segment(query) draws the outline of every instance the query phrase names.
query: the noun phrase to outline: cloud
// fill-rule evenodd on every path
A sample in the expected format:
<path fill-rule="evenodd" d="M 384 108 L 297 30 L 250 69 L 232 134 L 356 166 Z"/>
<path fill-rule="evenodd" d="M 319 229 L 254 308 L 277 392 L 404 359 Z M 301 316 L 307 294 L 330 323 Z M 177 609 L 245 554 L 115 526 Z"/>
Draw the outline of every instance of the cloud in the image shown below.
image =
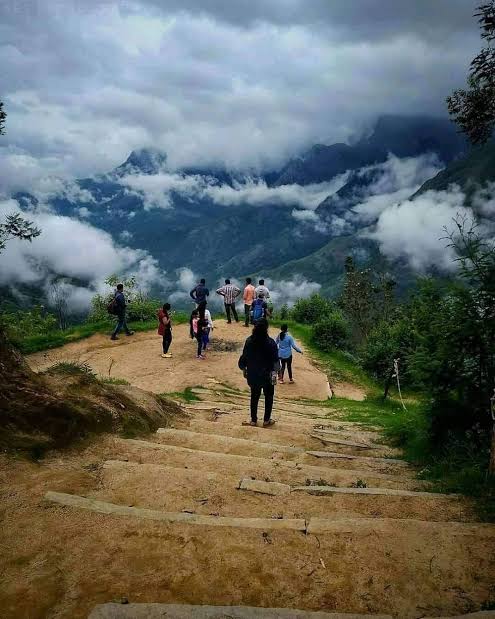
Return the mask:
<path fill-rule="evenodd" d="M 307 280 L 301 275 L 295 274 L 291 280 L 276 280 L 266 279 L 265 282 L 270 291 L 270 297 L 274 304 L 279 307 L 286 303 L 290 308 L 299 298 L 306 298 L 321 290 L 321 286 L 319 283 Z"/>
<path fill-rule="evenodd" d="M 333 181 L 303 186 L 295 184 L 270 187 L 261 179 L 245 178 L 244 182 L 234 181 L 232 186 L 225 184 L 220 184 L 212 178 L 199 175 L 186 175 L 164 171 L 154 175 L 147 175 L 141 174 L 124 176 L 119 182 L 132 193 L 142 198 L 145 209 L 158 208 L 173 208 L 173 193 L 191 201 L 196 200 L 210 200 L 217 204 L 226 206 L 249 205 L 253 206 L 274 205 L 283 205 L 313 210 L 329 195 L 338 190 L 345 182 L 348 175 L 344 174 L 335 177 Z"/>
<path fill-rule="evenodd" d="M 29 213 L 28 217 L 42 230 L 42 234 L 31 242 L 11 240 L 2 254 L 0 262 L 0 284 L 15 286 L 21 284 L 40 286 L 47 291 L 52 281 L 61 278 L 67 280 L 66 286 L 70 294 L 69 303 L 72 309 L 78 311 L 88 308 L 91 296 L 104 288 L 103 282 L 111 274 L 135 274 L 141 287 L 145 290 L 166 282 L 156 260 L 146 251 L 120 246 L 114 243 L 110 235 L 83 222 L 41 210 Z M 9 213 L 20 211 L 18 203 L 13 200 L 0 201 L 0 221 Z"/>
<path fill-rule="evenodd" d="M 42 176 L 82 177 L 105 172 L 122 162 L 133 148 L 153 146 L 168 152 L 170 166 L 225 164 L 235 169 L 279 167 L 290 156 L 316 142 L 345 141 L 371 124 L 380 113 L 444 114 L 444 96 L 464 83 L 468 63 L 479 47 L 478 28 L 472 16 L 475 2 L 468 0 L 444 0 L 409 3 L 375 0 L 344 2 L 289 0 L 226 2 L 123 0 L 66 1 L 8 0 L 0 6 L 0 87 L 8 114 L 6 135 L 0 139 L 0 183 L 27 190 Z"/>
<path fill-rule="evenodd" d="M 465 195 L 459 188 L 454 186 L 448 191 L 429 191 L 413 199 L 387 207 L 380 215 L 374 229 L 363 233 L 363 236 L 376 240 L 383 254 L 392 259 L 405 259 L 415 271 L 424 272 L 433 267 L 442 271 L 454 271 L 456 267 L 454 261 L 454 253 L 447 245 L 445 227 L 452 229 L 454 220 L 457 216 L 466 217 L 471 221 L 474 217 L 472 210 L 465 207 Z"/>

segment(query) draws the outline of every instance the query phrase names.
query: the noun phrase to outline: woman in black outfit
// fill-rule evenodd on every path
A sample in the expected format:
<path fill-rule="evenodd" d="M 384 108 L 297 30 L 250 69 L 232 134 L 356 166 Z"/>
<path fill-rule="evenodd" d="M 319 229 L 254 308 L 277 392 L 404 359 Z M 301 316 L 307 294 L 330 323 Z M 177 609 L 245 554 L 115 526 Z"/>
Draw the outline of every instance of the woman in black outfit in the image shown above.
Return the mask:
<path fill-rule="evenodd" d="M 268 323 L 265 319 L 261 319 L 255 325 L 251 336 L 247 338 L 238 364 L 240 369 L 244 372 L 251 390 L 251 420 L 250 425 L 257 426 L 257 410 L 260 397 L 263 390 L 265 398 L 265 410 L 263 427 L 272 426 L 275 422 L 271 417 L 274 395 L 274 387 L 279 369 L 278 349 L 276 343 L 268 334 Z"/>

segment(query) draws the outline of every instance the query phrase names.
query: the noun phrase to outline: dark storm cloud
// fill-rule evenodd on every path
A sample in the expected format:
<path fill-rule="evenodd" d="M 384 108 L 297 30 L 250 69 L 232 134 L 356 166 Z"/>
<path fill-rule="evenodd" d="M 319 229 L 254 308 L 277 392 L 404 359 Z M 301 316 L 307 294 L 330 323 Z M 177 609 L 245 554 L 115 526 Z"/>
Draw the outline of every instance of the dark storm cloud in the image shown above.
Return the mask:
<path fill-rule="evenodd" d="M 154 146 L 168 151 L 171 165 L 223 163 L 233 166 L 274 166 L 315 141 L 343 141 L 365 128 L 381 113 L 445 113 L 444 98 L 453 88 L 464 84 L 467 65 L 480 44 L 471 0 L 400 1 L 382 0 L 239 0 L 235 1 L 163 0 L 49 0 L 4 0 L 0 8 L 0 95 L 8 110 L 7 136 L 0 138 L 1 179 L 4 189 L 23 189 L 47 174 L 80 175 L 104 171 L 121 162 L 132 148 Z"/>

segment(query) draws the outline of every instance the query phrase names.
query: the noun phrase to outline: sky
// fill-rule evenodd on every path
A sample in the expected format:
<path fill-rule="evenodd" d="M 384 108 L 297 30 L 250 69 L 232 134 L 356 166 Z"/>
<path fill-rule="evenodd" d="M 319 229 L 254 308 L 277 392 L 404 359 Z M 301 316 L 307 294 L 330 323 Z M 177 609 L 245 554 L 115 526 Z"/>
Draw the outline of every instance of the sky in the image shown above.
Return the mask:
<path fill-rule="evenodd" d="M 477 0 L 336 0 L 3 0 L 0 6 L 0 96 L 8 114 L 6 135 L 0 138 L 0 189 L 28 189 L 48 175 L 82 177 L 108 171 L 125 160 L 132 148 L 155 147 L 167 152 L 170 166 L 222 164 L 235 168 L 274 168 L 316 142 L 330 143 L 352 139 L 367 129 L 381 113 L 445 114 L 445 98 L 453 88 L 464 85 L 469 62 L 480 46 L 479 32 L 473 14 Z"/>

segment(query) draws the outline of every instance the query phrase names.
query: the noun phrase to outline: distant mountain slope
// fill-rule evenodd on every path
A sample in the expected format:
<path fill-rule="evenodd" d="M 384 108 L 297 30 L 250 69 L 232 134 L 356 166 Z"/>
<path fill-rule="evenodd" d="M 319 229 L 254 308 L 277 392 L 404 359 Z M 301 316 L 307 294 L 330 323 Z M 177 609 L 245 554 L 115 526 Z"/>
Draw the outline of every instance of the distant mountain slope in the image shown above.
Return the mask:
<path fill-rule="evenodd" d="M 281 171 L 277 179 L 272 183 L 276 186 L 294 183 L 304 185 L 326 181 L 346 171 L 385 161 L 390 152 L 400 158 L 405 157 L 414 157 L 427 152 L 436 153 L 441 161 L 448 163 L 466 151 L 466 142 L 457 132 L 455 127 L 449 120 L 440 118 L 389 116 L 383 116 L 378 120 L 372 133 L 369 137 L 361 140 L 354 145 L 338 144 L 327 146 L 319 144 L 314 146 L 304 155 L 289 162 Z"/>
<path fill-rule="evenodd" d="M 466 157 L 452 162 L 443 170 L 433 178 L 427 181 L 418 191 L 415 195 L 419 195 L 430 190 L 440 191 L 448 189 L 453 184 L 457 184 L 460 188 L 464 190 L 469 197 L 476 188 L 489 182 L 495 182 L 495 142 L 491 142 L 483 146 L 475 148 L 468 153 Z"/>

